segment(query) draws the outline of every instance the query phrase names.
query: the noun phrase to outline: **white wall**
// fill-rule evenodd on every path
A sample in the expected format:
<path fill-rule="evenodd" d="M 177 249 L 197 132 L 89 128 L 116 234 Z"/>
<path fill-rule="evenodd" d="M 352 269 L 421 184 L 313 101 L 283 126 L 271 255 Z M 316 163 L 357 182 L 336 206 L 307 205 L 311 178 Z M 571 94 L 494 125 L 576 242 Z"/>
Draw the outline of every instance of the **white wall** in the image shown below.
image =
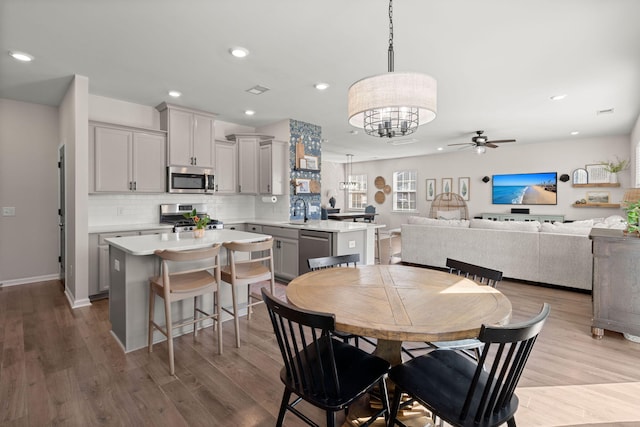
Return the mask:
<path fill-rule="evenodd" d="M 470 190 L 469 213 L 471 217 L 485 213 L 505 213 L 511 211 L 509 206 L 491 204 L 491 183 L 486 184 L 481 181 L 482 176 L 507 173 L 558 172 L 558 176 L 564 173 L 569 174 L 575 169 L 619 156 L 628 159 L 630 140 L 628 136 L 587 139 L 575 139 L 536 144 L 504 144 L 496 149 L 488 149 L 486 154 L 479 156 L 470 150 L 459 151 L 437 155 L 365 162 L 359 163 L 355 157 L 352 169 L 354 174 L 367 174 L 369 193 L 369 198 L 379 214 L 377 222 L 386 224 L 388 228 L 399 227 L 409 216 L 417 213 L 392 213 L 392 195 L 388 195 L 385 202 L 380 205 L 372 201 L 375 191 L 374 181 L 377 176 L 383 176 L 388 184 L 392 184 L 394 170 L 416 170 L 418 174 L 418 203 L 417 210 L 421 216 L 429 214 L 430 202 L 426 202 L 426 189 L 425 178 L 437 178 L 437 188 L 440 193 L 441 178 L 453 178 L 453 188 L 457 191 L 458 177 L 470 177 Z M 544 214 L 564 214 L 566 219 L 573 220 L 605 216 L 624 213 L 621 209 L 585 208 L 575 208 L 570 206 L 577 200 L 585 197 L 586 188 L 574 189 L 570 181 L 565 183 L 558 182 L 558 204 L 553 206 L 523 206 L 530 208 L 531 213 Z M 611 203 L 621 202 L 625 187 L 631 186 L 629 170 L 620 174 L 621 188 L 606 188 L 611 194 Z"/>
<path fill-rule="evenodd" d="M 88 77 L 75 75 L 59 107 L 59 127 L 61 144 L 65 145 L 66 183 L 66 227 L 65 292 L 73 308 L 90 304 L 88 297 L 88 216 L 87 212 L 88 198 Z"/>
<path fill-rule="evenodd" d="M 25 283 L 58 278 L 58 196 L 57 185 L 58 181 L 57 162 L 59 138 L 58 121 L 58 108 L 4 99 L 0 99 L 0 207 L 15 207 L 15 216 L 0 216 L 0 283 L 6 285 Z"/>

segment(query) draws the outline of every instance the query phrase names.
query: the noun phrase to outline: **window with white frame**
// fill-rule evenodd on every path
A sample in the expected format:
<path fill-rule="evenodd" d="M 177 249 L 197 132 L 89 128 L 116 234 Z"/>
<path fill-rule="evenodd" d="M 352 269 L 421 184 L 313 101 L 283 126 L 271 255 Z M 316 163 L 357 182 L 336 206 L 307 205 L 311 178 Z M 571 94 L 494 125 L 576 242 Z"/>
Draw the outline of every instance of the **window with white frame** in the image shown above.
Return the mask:
<path fill-rule="evenodd" d="M 393 173 L 393 211 L 415 211 L 417 208 L 417 171 L 399 171 Z"/>
<path fill-rule="evenodd" d="M 355 183 L 348 187 L 348 209 L 353 210 L 357 210 L 364 209 L 367 204 L 367 174 L 362 174 L 360 175 L 348 175 L 348 183 Z"/>

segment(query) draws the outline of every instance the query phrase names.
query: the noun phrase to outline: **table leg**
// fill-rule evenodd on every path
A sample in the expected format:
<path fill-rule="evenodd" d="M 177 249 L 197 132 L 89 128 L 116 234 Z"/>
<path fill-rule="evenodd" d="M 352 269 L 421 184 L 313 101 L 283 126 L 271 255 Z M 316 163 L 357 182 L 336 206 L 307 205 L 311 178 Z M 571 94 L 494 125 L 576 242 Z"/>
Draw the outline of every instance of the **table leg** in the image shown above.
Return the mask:
<path fill-rule="evenodd" d="M 402 342 L 400 341 L 396 341 L 384 340 L 378 339 L 376 347 L 373 354 L 383 359 L 388 361 L 393 367 L 402 363 L 402 358 L 401 354 Z"/>

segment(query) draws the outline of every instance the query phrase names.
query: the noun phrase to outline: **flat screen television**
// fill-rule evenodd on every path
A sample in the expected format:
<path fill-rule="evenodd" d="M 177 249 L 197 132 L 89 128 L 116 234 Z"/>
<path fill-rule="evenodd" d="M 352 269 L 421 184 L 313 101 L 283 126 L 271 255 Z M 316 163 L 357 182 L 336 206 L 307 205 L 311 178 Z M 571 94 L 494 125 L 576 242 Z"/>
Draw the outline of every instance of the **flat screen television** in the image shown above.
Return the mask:
<path fill-rule="evenodd" d="M 493 175 L 492 184 L 492 204 L 519 205 L 557 205 L 557 172 L 540 173 L 510 174 Z"/>

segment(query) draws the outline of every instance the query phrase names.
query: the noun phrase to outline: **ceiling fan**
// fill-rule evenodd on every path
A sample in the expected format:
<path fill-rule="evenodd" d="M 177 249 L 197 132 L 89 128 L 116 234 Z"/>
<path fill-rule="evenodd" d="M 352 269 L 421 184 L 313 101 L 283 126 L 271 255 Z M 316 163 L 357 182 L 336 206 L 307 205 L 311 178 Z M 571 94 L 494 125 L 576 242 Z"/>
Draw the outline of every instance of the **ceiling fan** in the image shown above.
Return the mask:
<path fill-rule="evenodd" d="M 497 140 L 489 141 L 488 137 L 483 135 L 484 131 L 482 130 L 476 131 L 476 135 L 471 138 L 471 142 L 451 144 L 448 146 L 469 145 L 474 146 L 477 153 L 480 154 L 484 153 L 486 151 L 486 147 L 493 148 L 497 148 L 499 143 L 505 143 L 514 142 L 517 140 L 513 139 Z"/>

